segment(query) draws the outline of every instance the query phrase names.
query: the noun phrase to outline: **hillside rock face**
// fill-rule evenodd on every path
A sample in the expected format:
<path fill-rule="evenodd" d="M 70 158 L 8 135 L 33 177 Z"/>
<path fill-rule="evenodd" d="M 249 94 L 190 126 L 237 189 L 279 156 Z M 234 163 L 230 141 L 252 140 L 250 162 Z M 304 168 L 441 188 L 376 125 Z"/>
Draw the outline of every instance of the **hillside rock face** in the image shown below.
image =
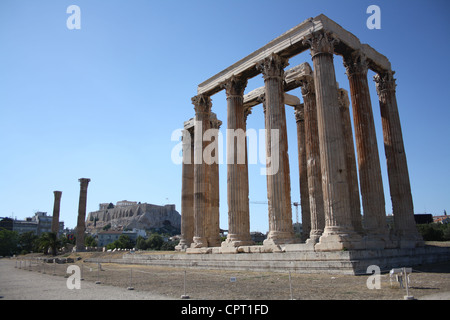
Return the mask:
<path fill-rule="evenodd" d="M 161 206 L 145 203 L 126 206 L 117 206 L 113 208 L 103 208 L 97 211 L 91 212 L 88 215 L 85 228 L 91 231 L 96 230 L 102 230 L 104 226 L 111 224 L 111 228 L 123 227 L 123 229 L 133 229 L 131 228 L 144 229 L 161 228 L 166 227 L 170 222 L 170 226 L 179 229 L 181 228 L 181 216 L 175 209 L 175 205 L 169 205 Z"/>

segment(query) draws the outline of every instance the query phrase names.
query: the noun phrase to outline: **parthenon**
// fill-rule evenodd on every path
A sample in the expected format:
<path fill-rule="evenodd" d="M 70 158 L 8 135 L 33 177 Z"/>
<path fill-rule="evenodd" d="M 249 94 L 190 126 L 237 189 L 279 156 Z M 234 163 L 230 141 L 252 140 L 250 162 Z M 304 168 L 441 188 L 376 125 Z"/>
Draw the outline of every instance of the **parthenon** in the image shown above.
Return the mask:
<path fill-rule="evenodd" d="M 413 204 L 408 170 L 396 97 L 396 81 L 388 59 L 325 16 L 320 14 L 301 23 L 246 57 L 198 85 L 197 95 L 192 98 L 196 117 L 185 123 L 183 139 L 182 208 L 182 237 L 178 249 L 193 253 L 204 252 L 231 253 L 245 252 L 316 251 L 328 251 L 406 248 L 415 248 L 424 244 L 415 226 Z M 246 121 L 252 110 L 258 103 L 263 105 L 266 134 L 266 157 L 278 160 L 277 171 L 267 173 L 267 189 L 269 232 L 263 246 L 254 246 L 250 238 L 248 165 L 246 143 L 239 145 L 230 134 L 238 130 L 246 131 Z M 212 111 L 211 96 L 225 89 L 227 100 L 227 179 L 228 235 L 226 241 L 219 243 L 219 180 L 218 165 L 212 158 L 218 154 L 205 158 L 206 150 L 215 139 L 205 139 L 205 132 L 211 128 L 219 128 L 222 123 Z M 290 174 L 288 152 L 285 104 L 294 107 L 297 128 L 300 192 L 303 228 L 309 234 L 304 244 L 294 237 L 292 221 Z M 394 229 L 390 231 L 386 222 L 385 201 L 375 128 L 367 75 L 369 69 L 375 72 L 374 82 L 379 99 L 390 192 L 394 219 Z M 336 83 L 334 54 L 342 56 L 349 82 L 350 95 Z M 285 71 L 290 58 L 310 49 L 312 68 L 308 61 Z M 264 77 L 264 86 L 244 94 L 248 80 L 260 74 Z M 285 92 L 301 87 L 303 103 L 295 96 Z M 355 142 L 354 144 L 349 106 L 351 101 Z"/>

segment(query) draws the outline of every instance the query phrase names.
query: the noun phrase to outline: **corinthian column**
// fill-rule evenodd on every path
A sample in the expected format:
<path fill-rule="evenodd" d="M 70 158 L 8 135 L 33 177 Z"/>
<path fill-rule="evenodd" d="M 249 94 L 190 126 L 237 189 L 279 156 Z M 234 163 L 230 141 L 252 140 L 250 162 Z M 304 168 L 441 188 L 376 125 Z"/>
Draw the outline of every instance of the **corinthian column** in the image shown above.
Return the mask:
<path fill-rule="evenodd" d="M 388 175 L 394 219 L 395 234 L 400 238 L 400 245 L 404 247 L 412 247 L 423 244 L 422 238 L 418 232 L 415 224 L 413 203 L 406 156 L 404 146 L 400 121 L 396 97 L 396 86 L 393 71 L 388 71 L 384 73 L 375 75 L 374 78 L 379 99 L 382 121 L 385 151 L 387 162 Z"/>
<path fill-rule="evenodd" d="M 206 247 L 208 246 L 207 235 L 207 216 L 210 215 L 211 208 L 210 203 L 210 167 L 204 160 L 203 155 L 203 151 L 207 145 L 207 143 L 203 138 L 205 131 L 210 128 L 211 99 L 207 96 L 203 95 L 199 95 L 192 98 L 195 109 L 194 151 L 194 235 L 191 247 L 195 248 Z"/>
<path fill-rule="evenodd" d="M 354 230 L 351 223 L 350 208 L 345 150 L 345 144 L 339 109 L 334 65 L 333 61 L 334 45 L 336 41 L 329 33 L 314 33 L 303 42 L 310 46 L 313 63 L 316 97 L 321 160 L 322 184 L 324 197 L 325 229 L 319 241 L 315 246 L 316 250 L 326 251 L 331 250 L 356 249 L 361 247 L 361 239 Z"/>
<path fill-rule="evenodd" d="M 53 211 L 52 222 L 51 231 L 57 235 L 58 237 L 59 229 L 59 225 L 60 207 L 60 203 L 62 192 L 60 191 L 54 191 L 54 204 Z"/>
<path fill-rule="evenodd" d="M 288 65 L 287 60 L 273 53 L 271 56 L 265 59 L 258 64 L 259 70 L 263 73 L 265 85 L 265 102 L 266 110 L 265 114 L 266 144 L 267 166 L 271 166 L 267 172 L 268 187 L 269 227 L 268 237 L 264 243 L 269 245 L 274 244 L 295 243 L 292 222 L 292 214 L 290 188 L 289 164 L 284 97 L 284 90 L 283 86 L 284 76 L 284 68 Z"/>
<path fill-rule="evenodd" d="M 210 125 L 213 130 L 212 135 L 214 139 L 209 146 L 212 148 L 210 166 L 210 191 L 211 189 L 210 214 L 207 220 L 208 228 L 207 238 L 208 240 L 208 246 L 212 247 L 216 247 L 220 246 L 220 213 L 219 206 L 220 202 L 219 191 L 219 144 L 218 146 L 219 131 L 222 121 L 218 120 L 216 114 L 211 112 Z"/>
<path fill-rule="evenodd" d="M 300 197 L 302 220 L 302 240 L 306 240 L 309 236 L 311 229 L 311 223 L 310 200 L 308 188 L 308 180 L 307 157 L 306 145 L 305 132 L 305 119 L 304 104 L 301 104 L 294 107 L 295 112 L 295 116 L 297 127 L 298 154 L 299 170 Z"/>
<path fill-rule="evenodd" d="M 349 107 L 350 103 L 347 91 L 341 88 L 338 91 L 338 98 L 340 109 L 345 145 L 346 160 L 348 173 L 349 195 L 352 224 L 356 232 L 362 235 L 363 234 L 360 204 L 360 200 L 358 178 L 354 145 Z"/>
<path fill-rule="evenodd" d="M 344 63 L 347 70 L 347 75 L 349 79 L 354 121 L 360 183 L 362 201 L 364 216 L 364 224 L 365 230 L 368 235 L 371 245 L 384 246 L 383 242 L 376 244 L 377 241 L 387 241 L 387 227 L 385 209 L 385 203 L 383 187 L 373 115 L 367 78 L 368 66 L 363 55 L 356 52 L 344 57 Z"/>
<path fill-rule="evenodd" d="M 227 189 L 228 215 L 228 233 L 226 241 L 222 242 L 222 247 L 235 247 L 251 244 L 249 214 L 249 204 L 248 173 L 246 149 L 246 118 L 243 103 L 243 96 L 245 88 L 247 84 L 247 80 L 232 76 L 228 81 L 222 84 L 226 91 L 227 99 Z"/>
<path fill-rule="evenodd" d="M 322 181 L 320 153 L 317 118 L 316 97 L 313 75 L 307 75 L 299 79 L 304 103 L 305 131 L 306 153 L 306 157 L 308 177 L 308 187 L 310 204 L 309 204 L 311 216 L 311 229 L 307 243 L 317 243 L 324 230 L 325 224 L 324 204 L 323 200 Z"/>
<path fill-rule="evenodd" d="M 194 232 L 194 122 L 192 118 L 191 120 L 184 123 L 184 127 L 182 139 L 182 155 L 183 159 L 182 168 L 182 186 L 181 209 L 181 238 L 179 243 L 175 249 L 179 251 L 189 248 L 193 240 Z"/>
<path fill-rule="evenodd" d="M 79 179 L 80 185 L 79 205 L 78 210 L 77 230 L 76 247 L 77 252 L 85 251 L 84 239 L 85 227 L 86 210 L 87 202 L 87 193 L 88 185 L 91 179 L 85 178 Z"/>

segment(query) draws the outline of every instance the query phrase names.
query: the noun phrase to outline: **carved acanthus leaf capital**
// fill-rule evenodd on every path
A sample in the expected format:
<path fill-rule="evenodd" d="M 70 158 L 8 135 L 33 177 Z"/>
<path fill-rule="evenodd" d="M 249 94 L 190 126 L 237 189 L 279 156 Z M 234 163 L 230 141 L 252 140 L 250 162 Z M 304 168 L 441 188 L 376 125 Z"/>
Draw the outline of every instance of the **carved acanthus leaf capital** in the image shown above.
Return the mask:
<path fill-rule="evenodd" d="M 289 66 L 288 59 L 280 56 L 278 54 L 272 53 L 270 56 L 264 59 L 257 64 L 257 69 L 262 73 L 265 80 L 272 78 L 279 78 L 284 81 L 284 68 Z"/>
<path fill-rule="evenodd" d="M 233 75 L 232 77 L 221 84 L 221 87 L 225 89 L 227 97 L 234 96 L 236 96 L 243 97 L 244 91 L 247 85 L 247 79 L 244 79 L 240 77 Z"/>
<path fill-rule="evenodd" d="M 306 75 L 296 80 L 296 82 L 299 86 L 300 85 L 303 97 L 305 97 L 311 94 L 315 95 L 315 91 L 314 80 L 313 76 L 309 75 Z"/>
<path fill-rule="evenodd" d="M 209 114 L 211 111 L 212 104 L 211 102 L 211 98 L 208 96 L 201 94 L 196 96 L 195 96 L 191 99 L 193 104 L 194 104 L 194 107 L 196 114 Z"/>
<path fill-rule="evenodd" d="M 309 35 L 304 38 L 302 43 L 309 46 L 311 50 L 311 54 L 312 58 L 319 54 L 325 54 L 323 53 L 334 55 L 334 46 L 340 41 L 329 32 L 317 32 Z"/>
<path fill-rule="evenodd" d="M 396 80 L 394 77 L 395 71 L 387 71 L 387 72 L 376 74 L 373 78 L 376 84 L 376 89 L 379 96 L 380 96 L 383 91 L 394 91 L 395 93 L 396 85 Z"/>
<path fill-rule="evenodd" d="M 344 65 L 347 71 L 346 72 L 347 76 L 350 77 L 356 74 L 367 76 L 368 68 L 368 63 L 366 58 L 365 55 L 357 51 L 354 52 L 348 55 L 344 56 Z"/>
<path fill-rule="evenodd" d="M 296 111 L 294 111 L 296 122 L 303 121 L 304 121 L 304 104 L 299 104 L 301 105 L 297 105 L 294 109 Z"/>

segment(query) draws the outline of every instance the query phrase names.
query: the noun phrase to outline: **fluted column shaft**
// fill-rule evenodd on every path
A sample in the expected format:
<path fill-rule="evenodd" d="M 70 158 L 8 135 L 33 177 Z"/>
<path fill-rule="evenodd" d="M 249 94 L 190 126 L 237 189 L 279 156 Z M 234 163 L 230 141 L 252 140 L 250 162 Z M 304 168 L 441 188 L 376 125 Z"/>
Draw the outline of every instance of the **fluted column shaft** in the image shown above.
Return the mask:
<path fill-rule="evenodd" d="M 195 109 L 194 151 L 194 235 L 191 247 L 195 248 L 206 247 L 208 246 L 207 235 L 207 229 L 206 218 L 210 213 L 211 206 L 210 205 L 210 165 L 208 165 L 203 157 L 203 152 L 208 143 L 203 138 L 204 134 L 210 127 L 211 100 L 210 97 L 203 95 L 199 95 L 192 98 Z"/>
<path fill-rule="evenodd" d="M 59 224 L 60 208 L 60 204 L 62 193 L 61 191 L 54 191 L 54 203 L 52 220 L 51 231 L 57 235 L 58 235 L 59 231 Z"/>
<path fill-rule="evenodd" d="M 182 153 L 183 160 L 182 167 L 182 186 L 181 209 L 181 238 L 179 244 L 176 249 L 179 250 L 183 250 L 190 247 L 194 236 L 194 129 L 195 131 L 193 124 L 190 128 L 186 128 L 187 121 L 183 130 Z"/>
<path fill-rule="evenodd" d="M 269 232 L 268 237 L 265 242 L 267 244 L 279 244 L 295 242 L 292 223 L 292 214 L 290 188 L 289 164 L 286 123 L 283 82 L 284 78 L 284 68 L 288 65 L 287 60 L 273 53 L 271 56 L 263 60 L 258 66 L 259 70 L 263 73 L 265 85 L 265 98 L 266 110 L 265 114 L 266 136 L 266 152 L 268 161 L 279 161 L 276 170 L 271 163 L 272 170 L 268 170 L 268 188 L 269 226 Z M 278 133 L 278 137 L 274 133 Z"/>
<path fill-rule="evenodd" d="M 406 156 L 403 139 L 396 97 L 396 86 L 393 71 L 389 71 L 382 74 L 377 74 L 374 78 L 376 85 L 380 105 L 382 121 L 385 151 L 386 157 L 390 190 L 394 219 L 395 233 L 402 238 L 415 240 L 417 244 L 421 244 L 422 239 L 418 232 L 415 224 L 413 203 Z"/>
<path fill-rule="evenodd" d="M 299 105 L 295 106 L 295 116 L 297 127 L 298 156 L 299 170 L 300 197 L 302 220 L 302 240 L 306 240 L 309 236 L 311 229 L 311 220 L 310 201 L 308 185 L 307 153 L 306 149 L 305 124 L 305 118 L 304 103 Z"/>
<path fill-rule="evenodd" d="M 355 137 L 356 141 L 359 173 L 362 202 L 364 215 L 364 225 L 365 231 L 369 234 L 383 237 L 387 230 L 384 193 L 381 172 L 375 128 L 368 84 L 367 77 L 368 66 L 363 55 L 355 53 L 344 58 L 344 62 L 347 69 L 347 73 L 349 80 L 355 130 Z"/>
<path fill-rule="evenodd" d="M 234 77 L 222 84 L 226 91 L 227 99 L 227 191 L 228 213 L 228 233 L 226 241 L 221 245 L 234 247 L 251 244 L 250 230 L 249 207 L 248 172 L 246 149 L 246 120 L 243 103 L 243 95 L 248 80 Z"/>
<path fill-rule="evenodd" d="M 301 89 L 304 102 L 305 132 L 307 169 L 308 175 L 308 184 L 310 204 L 311 222 L 311 228 L 308 242 L 315 243 L 318 241 L 323 232 L 325 225 L 324 203 L 323 201 L 322 180 L 319 139 L 318 132 L 316 97 L 313 76 L 305 76 L 300 81 Z"/>
<path fill-rule="evenodd" d="M 324 232 L 315 248 L 319 250 L 338 250 L 355 248 L 361 243 L 351 223 L 350 208 L 345 150 L 345 144 L 338 102 L 335 72 L 333 61 L 334 45 L 335 39 L 329 34 L 317 33 L 304 40 L 310 45 L 314 71 L 314 82 L 315 86 L 319 136 L 321 157 L 322 184 L 324 197 L 325 225 Z"/>
<path fill-rule="evenodd" d="M 219 151 L 218 140 L 219 130 L 222 123 L 221 121 L 217 119 L 215 114 L 211 112 L 212 116 L 210 120 L 211 129 L 214 129 L 213 140 L 210 145 L 213 147 L 212 150 L 210 166 L 210 185 L 211 191 L 210 212 L 209 219 L 207 219 L 208 228 L 207 233 L 208 246 L 213 247 L 220 246 L 220 212 L 219 207 L 220 203 L 219 190 Z"/>
<path fill-rule="evenodd" d="M 84 239 L 85 227 L 86 212 L 87 200 L 87 193 L 88 185 L 91 179 L 85 178 L 79 179 L 80 185 L 80 190 L 79 201 L 78 212 L 77 229 L 76 248 L 77 252 L 85 251 Z"/>
<path fill-rule="evenodd" d="M 349 109 L 350 102 L 347 91 L 340 88 L 338 91 L 338 98 L 340 109 L 345 144 L 346 162 L 347 164 L 349 192 L 350 210 L 352 224 L 356 232 L 363 234 L 361 214 L 361 208 L 356 160 L 350 114 Z"/>

